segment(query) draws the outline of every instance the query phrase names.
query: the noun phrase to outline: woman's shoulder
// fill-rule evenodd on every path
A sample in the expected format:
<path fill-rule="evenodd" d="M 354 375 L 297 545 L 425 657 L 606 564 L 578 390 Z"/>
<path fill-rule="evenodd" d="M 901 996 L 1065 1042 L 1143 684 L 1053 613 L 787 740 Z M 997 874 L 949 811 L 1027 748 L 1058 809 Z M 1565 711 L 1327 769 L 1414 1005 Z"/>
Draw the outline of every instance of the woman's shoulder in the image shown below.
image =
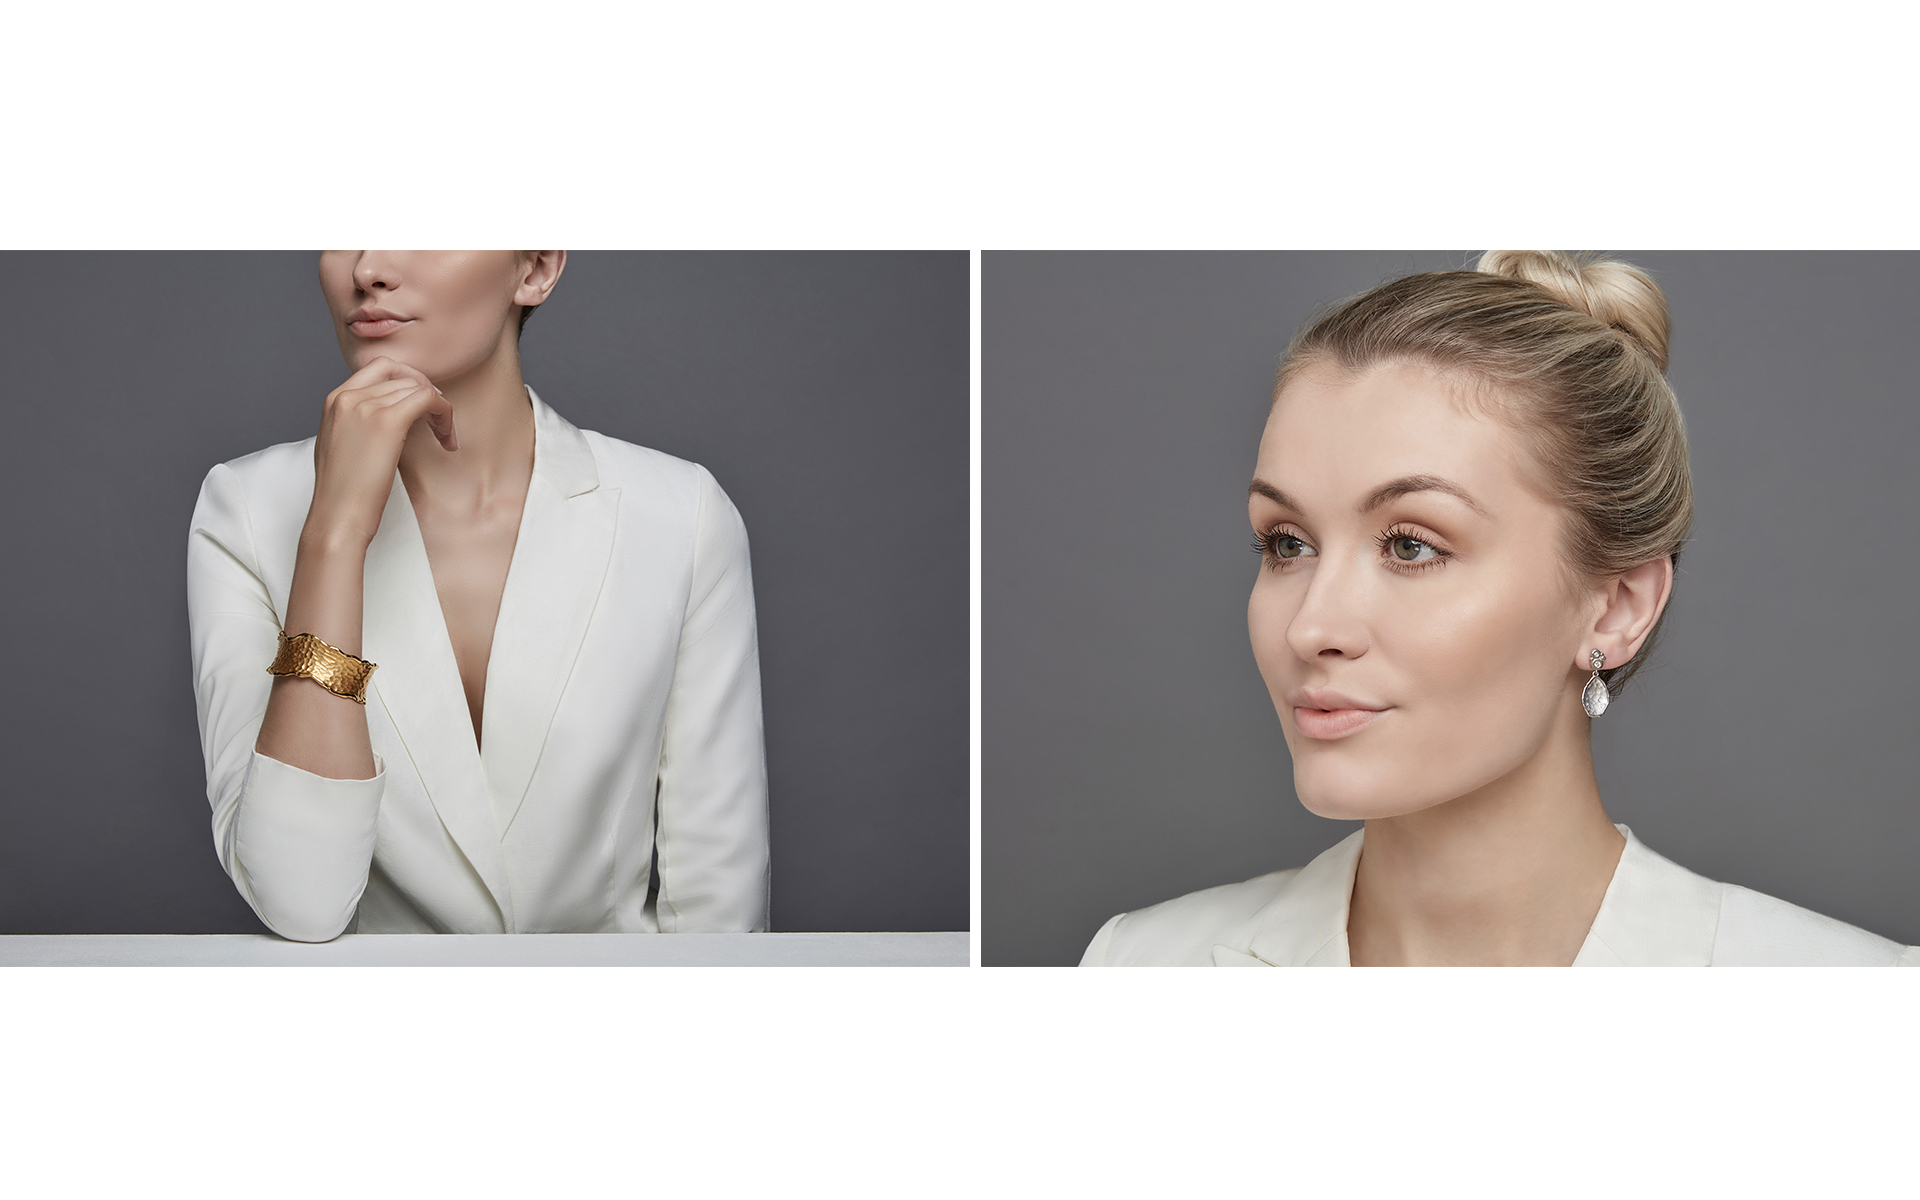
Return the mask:
<path fill-rule="evenodd" d="M 591 430 L 580 430 L 590 449 L 603 482 L 614 486 L 653 489 L 662 488 L 692 494 L 707 486 L 720 490 L 710 471 L 700 464 L 662 451 Z"/>
<path fill-rule="evenodd" d="M 203 480 L 192 525 L 211 531 L 243 526 L 256 532 L 273 526 L 276 515 L 289 519 L 304 519 L 314 488 L 313 436 L 303 440 L 276 444 L 213 465 Z"/>
<path fill-rule="evenodd" d="M 221 471 L 229 472 L 251 489 L 255 485 L 304 478 L 310 490 L 313 474 L 315 437 L 310 436 L 305 439 L 275 444 L 217 464 L 209 472 L 209 480 Z"/>
<path fill-rule="evenodd" d="M 1722 884 L 1719 920 L 1713 943 L 1713 966 L 1920 966 L 1920 948 L 1911 948 L 1853 925 L 1739 885 Z"/>
<path fill-rule="evenodd" d="M 1745 887 L 1708 878 L 1654 851 L 1625 825 L 1617 825 L 1628 842 L 1589 937 L 1629 965 L 1805 966 L 1857 966 L 1920 965 L 1920 957 L 1900 943 L 1839 920 Z"/>
<path fill-rule="evenodd" d="M 593 454 L 601 485 L 619 489 L 622 504 L 637 520 L 693 538 L 698 558 L 727 557 L 727 546 L 743 553 L 747 534 L 742 516 L 716 478 L 705 466 L 664 452 L 592 431 L 581 431 Z"/>
<path fill-rule="evenodd" d="M 689 516 L 732 505 L 710 471 L 701 465 L 662 451 L 577 425 L 547 403 L 529 384 L 525 387 L 534 408 L 536 427 L 536 471 L 561 484 L 570 496 L 591 485 L 620 490 L 623 506 L 675 525 Z"/>
<path fill-rule="evenodd" d="M 1293 868 L 1274 872 L 1241 882 L 1204 889 L 1110 918 L 1094 937 L 1081 961 L 1081 966 L 1210 966 L 1212 947 L 1272 902 L 1301 868 Z"/>
<path fill-rule="evenodd" d="M 598 465 L 618 471 L 649 472 L 687 478 L 704 469 L 696 463 L 653 448 L 619 438 L 595 430 L 581 429 L 581 433 L 591 448 Z"/>

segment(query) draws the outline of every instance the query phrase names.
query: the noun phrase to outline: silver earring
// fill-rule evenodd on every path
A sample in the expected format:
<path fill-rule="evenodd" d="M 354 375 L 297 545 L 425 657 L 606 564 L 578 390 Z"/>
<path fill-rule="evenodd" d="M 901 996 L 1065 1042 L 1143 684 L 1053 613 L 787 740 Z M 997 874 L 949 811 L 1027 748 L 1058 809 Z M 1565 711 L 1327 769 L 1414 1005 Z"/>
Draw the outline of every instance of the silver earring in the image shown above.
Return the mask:
<path fill-rule="evenodd" d="M 1598 717 L 1604 713 L 1610 702 L 1610 695 L 1606 682 L 1600 678 L 1599 671 L 1605 660 L 1605 655 L 1597 649 L 1590 651 L 1590 658 L 1593 674 L 1583 689 L 1581 697 L 1583 708 L 1590 717 Z"/>

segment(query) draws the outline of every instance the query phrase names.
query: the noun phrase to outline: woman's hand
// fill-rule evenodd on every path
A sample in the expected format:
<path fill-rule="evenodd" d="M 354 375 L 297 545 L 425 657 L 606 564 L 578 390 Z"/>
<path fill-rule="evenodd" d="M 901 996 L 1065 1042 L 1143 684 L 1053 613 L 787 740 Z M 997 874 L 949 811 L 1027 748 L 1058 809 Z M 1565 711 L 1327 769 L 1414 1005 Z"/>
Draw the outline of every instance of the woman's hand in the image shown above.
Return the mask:
<path fill-rule="evenodd" d="M 316 539 L 327 546 L 364 551 L 377 532 L 406 437 L 416 421 L 427 419 L 435 437 L 448 452 L 458 450 L 452 406 L 422 371 L 383 355 L 363 367 L 327 396 L 315 445 L 315 488 L 302 540 Z"/>

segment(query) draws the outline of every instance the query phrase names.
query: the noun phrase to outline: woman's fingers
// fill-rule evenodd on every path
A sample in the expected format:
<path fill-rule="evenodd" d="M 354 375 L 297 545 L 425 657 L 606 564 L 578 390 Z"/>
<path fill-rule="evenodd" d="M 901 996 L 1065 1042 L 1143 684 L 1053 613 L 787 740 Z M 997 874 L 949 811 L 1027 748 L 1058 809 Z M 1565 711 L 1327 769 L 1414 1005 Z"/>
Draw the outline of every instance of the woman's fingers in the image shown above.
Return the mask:
<path fill-rule="evenodd" d="M 437 402 L 435 406 L 429 408 L 427 418 L 433 433 L 444 449 L 450 452 L 457 451 L 459 447 L 452 406 L 436 388 L 434 392 Z"/>
<path fill-rule="evenodd" d="M 326 397 L 329 406 L 347 398 L 363 399 L 388 396 L 407 390 L 406 385 L 413 384 L 434 388 L 433 381 L 417 368 L 382 355 L 354 373 Z"/>
<path fill-rule="evenodd" d="M 458 449 L 452 406 L 427 376 L 408 365 L 385 360 L 391 368 L 355 387 L 344 386 L 335 393 L 334 402 L 352 405 L 366 404 L 381 408 L 405 409 L 393 415 L 408 429 L 417 419 L 426 419 L 435 438 L 450 452 Z"/>
<path fill-rule="evenodd" d="M 372 360 L 341 385 L 342 389 L 365 386 L 372 383 L 406 376 L 431 386 L 431 380 L 416 367 L 384 355 Z"/>
<path fill-rule="evenodd" d="M 417 369 L 386 356 L 381 356 L 374 359 L 347 378 L 328 397 L 329 401 L 346 393 L 363 390 L 393 380 L 408 378 L 421 382 L 431 382 Z"/>
<path fill-rule="evenodd" d="M 396 422 L 404 422 L 403 428 L 410 428 L 415 421 L 425 419 L 435 437 L 447 451 L 458 450 L 452 405 L 430 381 L 403 391 L 388 406 L 394 411 Z"/>
<path fill-rule="evenodd" d="M 401 396 L 419 389 L 423 385 L 409 377 L 402 377 L 397 379 L 380 381 L 360 388 L 339 392 L 339 400 L 351 403 L 369 403 L 383 407 Z"/>

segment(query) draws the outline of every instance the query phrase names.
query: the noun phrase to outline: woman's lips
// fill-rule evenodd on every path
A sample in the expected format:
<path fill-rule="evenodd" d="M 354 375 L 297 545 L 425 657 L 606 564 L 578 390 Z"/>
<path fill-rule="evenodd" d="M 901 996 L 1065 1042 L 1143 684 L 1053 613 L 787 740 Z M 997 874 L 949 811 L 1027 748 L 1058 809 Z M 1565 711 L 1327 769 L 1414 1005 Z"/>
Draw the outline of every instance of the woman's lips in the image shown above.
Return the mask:
<path fill-rule="evenodd" d="M 389 318 L 375 320 L 349 322 L 348 328 L 358 336 L 370 338 L 383 337 L 411 321 Z"/>
<path fill-rule="evenodd" d="M 1347 708 L 1329 710 L 1309 707 L 1294 707 L 1293 712 L 1297 726 L 1306 737 L 1321 740 L 1331 740 L 1348 736 L 1367 727 L 1382 714 L 1382 710 Z"/>

